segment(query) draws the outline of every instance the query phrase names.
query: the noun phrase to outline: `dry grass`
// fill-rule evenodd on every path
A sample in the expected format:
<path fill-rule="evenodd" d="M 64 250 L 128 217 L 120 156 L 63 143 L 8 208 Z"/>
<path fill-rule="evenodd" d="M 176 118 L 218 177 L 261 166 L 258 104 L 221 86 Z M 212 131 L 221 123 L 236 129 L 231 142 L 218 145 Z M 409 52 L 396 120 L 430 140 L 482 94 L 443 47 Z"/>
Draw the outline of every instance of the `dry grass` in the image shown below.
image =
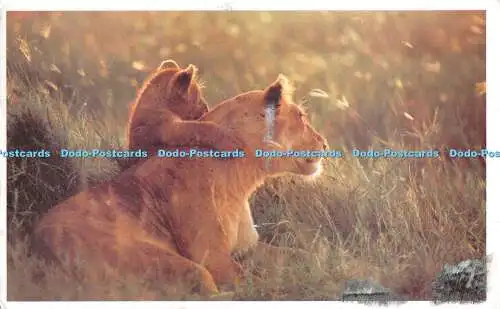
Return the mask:
<path fill-rule="evenodd" d="M 262 239 L 268 242 L 327 254 L 327 262 L 320 267 L 292 262 L 281 265 L 255 265 L 278 273 L 263 282 L 250 282 L 240 288 L 232 298 L 240 300 L 261 299 L 337 299 L 346 280 L 372 278 L 410 299 L 429 299 L 431 282 L 444 263 L 454 263 L 463 259 L 483 257 L 485 252 L 485 165 L 479 160 L 449 160 L 444 152 L 439 159 L 361 159 L 350 156 L 351 149 L 385 148 L 412 149 L 485 148 L 485 102 L 480 83 L 485 80 L 485 57 L 484 14 L 477 12 L 457 14 L 433 13 L 208 13 L 117 13 L 13 14 L 8 14 L 8 148 L 110 148 L 122 146 L 129 102 L 134 98 L 135 90 L 150 70 L 165 58 L 174 58 L 183 65 L 197 64 L 206 83 L 205 96 L 214 103 L 243 91 L 264 87 L 282 71 L 297 83 L 297 100 L 305 98 L 313 122 L 328 138 L 331 148 L 345 151 L 345 158 L 329 160 L 324 176 L 311 183 L 290 176 L 270 181 L 252 197 L 254 216 L 261 229 Z M 109 160 L 72 160 L 53 157 L 45 159 L 8 160 L 8 300 L 71 299 L 197 299 L 196 295 L 184 295 L 175 285 L 161 282 L 151 283 L 124 274 L 120 280 L 92 280 L 82 275 L 78 280 L 29 255 L 29 234 L 34 220 L 51 206 L 87 186 L 116 175 L 118 165 Z M 324 90 L 323 96 L 309 96 L 313 88 Z"/>

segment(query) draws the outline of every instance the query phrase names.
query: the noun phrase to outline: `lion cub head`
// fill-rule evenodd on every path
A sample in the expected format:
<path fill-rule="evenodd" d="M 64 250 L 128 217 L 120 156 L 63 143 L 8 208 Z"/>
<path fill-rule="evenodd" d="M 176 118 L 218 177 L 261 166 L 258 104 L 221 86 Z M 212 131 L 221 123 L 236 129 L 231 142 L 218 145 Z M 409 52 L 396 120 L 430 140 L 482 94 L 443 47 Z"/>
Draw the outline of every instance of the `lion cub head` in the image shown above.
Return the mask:
<path fill-rule="evenodd" d="M 247 144 L 247 155 L 253 157 L 256 149 L 285 152 L 292 150 L 296 154 L 273 159 L 273 172 L 278 173 L 288 172 L 303 175 L 317 175 L 321 170 L 321 157 L 312 155 L 305 155 L 306 152 L 322 151 L 327 148 L 327 140 L 313 128 L 309 122 L 306 112 L 298 105 L 292 101 L 292 88 L 287 78 L 283 75 L 279 75 L 276 81 L 263 90 L 250 91 L 236 96 L 221 103 L 200 120 L 213 121 L 235 131 Z M 269 122 L 269 114 L 273 119 Z M 268 143 L 269 137 L 272 142 Z"/>
<path fill-rule="evenodd" d="M 168 109 L 184 120 L 195 120 L 199 118 L 208 111 L 209 107 L 203 96 L 201 89 L 201 85 L 196 81 L 197 75 L 197 68 L 191 64 L 185 69 L 180 68 L 178 64 L 172 60 L 164 60 L 158 67 L 149 79 L 144 84 L 138 95 L 138 101 L 147 102 L 148 108 L 153 108 Z"/>

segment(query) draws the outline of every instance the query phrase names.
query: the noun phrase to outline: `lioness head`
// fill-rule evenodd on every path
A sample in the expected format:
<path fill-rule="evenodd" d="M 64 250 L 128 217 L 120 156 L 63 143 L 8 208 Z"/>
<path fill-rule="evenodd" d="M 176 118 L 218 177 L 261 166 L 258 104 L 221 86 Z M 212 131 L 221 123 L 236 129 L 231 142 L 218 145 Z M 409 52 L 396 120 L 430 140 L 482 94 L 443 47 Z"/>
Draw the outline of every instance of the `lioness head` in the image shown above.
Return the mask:
<path fill-rule="evenodd" d="M 286 77 L 280 74 L 276 80 L 264 90 L 252 91 L 238 95 L 221 103 L 199 120 L 212 121 L 235 131 L 247 143 L 248 151 L 255 151 L 255 149 L 289 151 L 303 151 L 299 156 L 296 152 L 294 156 L 275 158 L 273 164 L 279 168 L 278 172 L 289 172 L 304 175 L 318 174 L 321 170 L 321 158 L 310 154 L 314 151 L 321 151 L 327 148 L 327 140 L 313 128 L 309 122 L 305 111 L 292 101 L 292 89 Z M 270 148 L 270 143 L 265 141 L 271 128 L 272 143 L 276 146 Z M 274 120 L 270 124 L 266 120 L 266 114 L 274 115 Z M 250 156 L 254 156 L 254 153 L 246 153 Z M 305 155 L 306 151 L 310 151 L 309 155 Z"/>
<path fill-rule="evenodd" d="M 199 118 L 208 111 L 208 105 L 202 94 L 201 87 L 196 78 L 197 68 L 190 64 L 187 68 L 183 69 L 173 60 L 167 60 L 162 62 L 152 75 L 148 81 L 146 81 L 138 96 L 141 101 L 147 102 L 157 108 L 167 108 L 184 120 L 194 120 Z"/>

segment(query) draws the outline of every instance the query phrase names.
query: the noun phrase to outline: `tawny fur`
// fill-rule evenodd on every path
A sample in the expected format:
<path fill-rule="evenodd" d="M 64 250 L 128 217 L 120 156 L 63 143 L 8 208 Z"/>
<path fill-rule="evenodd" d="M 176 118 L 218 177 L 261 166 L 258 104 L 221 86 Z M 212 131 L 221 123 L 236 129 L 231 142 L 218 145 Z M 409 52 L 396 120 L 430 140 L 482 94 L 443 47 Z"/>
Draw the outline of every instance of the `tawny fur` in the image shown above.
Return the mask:
<path fill-rule="evenodd" d="M 219 284 L 236 284 L 243 276 L 241 266 L 231 258 L 233 253 L 251 250 L 258 243 L 258 235 L 254 227 L 248 200 L 250 196 L 267 178 L 289 173 L 308 176 L 321 172 L 321 159 L 309 160 L 302 158 L 283 158 L 271 160 L 267 166 L 263 159 L 254 157 L 255 148 L 267 149 L 322 150 L 326 147 L 326 140 L 309 124 L 303 111 L 285 95 L 286 79 L 282 76 L 264 90 L 252 91 L 242 94 L 223 102 L 202 117 L 201 121 L 211 121 L 225 127 L 245 140 L 246 157 L 232 160 L 219 160 L 211 158 L 198 158 L 170 160 L 154 157 L 144 161 L 128 169 L 113 180 L 84 191 L 56 206 L 45 215 L 35 230 L 37 241 L 44 244 L 57 259 L 73 262 L 76 257 L 90 264 L 89 271 L 101 272 L 105 269 L 117 269 L 121 272 L 135 272 L 159 278 L 165 282 L 172 280 L 191 281 L 198 283 L 198 289 L 202 294 L 217 293 Z M 267 130 L 264 118 L 264 107 L 272 103 L 277 109 L 275 127 L 274 144 L 266 144 L 263 140 Z"/>
<path fill-rule="evenodd" d="M 190 65 L 185 69 L 181 69 L 175 61 L 167 60 L 162 62 L 148 80 L 147 79 L 138 94 L 136 101 L 132 107 L 127 128 L 127 135 L 126 148 L 130 150 L 144 150 L 148 152 L 148 156 L 155 156 L 158 149 L 167 149 L 185 147 L 200 147 L 218 149 L 236 149 L 242 147 L 242 142 L 223 128 L 213 123 L 206 121 L 195 121 L 208 111 L 208 105 L 203 97 L 200 86 L 196 81 L 196 69 L 195 65 Z M 143 158 L 128 158 L 119 161 L 122 168 L 128 168 Z"/>

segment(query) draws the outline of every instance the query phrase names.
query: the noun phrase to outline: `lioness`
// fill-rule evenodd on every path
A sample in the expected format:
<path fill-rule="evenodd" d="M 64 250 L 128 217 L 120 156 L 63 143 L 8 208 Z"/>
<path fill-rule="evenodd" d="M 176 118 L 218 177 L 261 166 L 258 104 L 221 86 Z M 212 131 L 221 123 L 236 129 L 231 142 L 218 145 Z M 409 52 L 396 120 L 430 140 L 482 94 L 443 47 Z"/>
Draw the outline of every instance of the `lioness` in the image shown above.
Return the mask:
<path fill-rule="evenodd" d="M 266 165 L 264 160 L 255 156 L 255 149 L 274 150 L 324 150 L 327 146 L 325 138 L 312 128 L 300 107 L 292 102 L 288 80 L 282 75 L 264 90 L 249 91 L 221 103 L 202 117 L 202 121 L 211 121 L 227 128 L 245 141 L 245 157 L 231 160 L 220 160 L 213 158 L 166 159 L 153 157 L 130 168 L 113 180 L 82 192 L 54 207 L 42 219 L 35 231 L 37 241 L 44 243 L 53 255 L 61 261 L 85 260 L 96 272 L 107 268 L 144 273 L 166 280 L 180 280 L 197 282 L 199 291 L 204 294 L 218 292 L 217 284 L 236 283 L 242 278 L 242 267 L 232 259 L 231 253 L 247 251 L 257 244 L 258 235 L 253 225 L 248 198 L 266 178 L 288 173 L 310 176 L 321 172 L 321 158 L 285 158 L 273 159 Z M 266 106 L 274 106 L 276 113 L 274 144 L 268 144 L 262 140 L 267 133 L 264 110 Z"/>
<path fill-rule="evenodd" d="M 242 142 L 224 128 L 210 122 L 195 121 L 208 111 L 208 106 L 202 94 L 200 85 L 196 81 L 197 68 L 193 65 L 189 65 L 186 69 L 181 69 L 175 61 L 170 59 L 162 62 L 159 66 L 144 83 L 132 107 L 127 128 L 127 135 L 126 148 L 132 150 L 146 150 L 149 156 L 154 156 L 159 148 L 190 146 L 210 147 L 216 149 L 234 149 L 242 147 Z M 124 170 L 136 163 L 142 158 L 128 158 L 118 162 Z"/>

